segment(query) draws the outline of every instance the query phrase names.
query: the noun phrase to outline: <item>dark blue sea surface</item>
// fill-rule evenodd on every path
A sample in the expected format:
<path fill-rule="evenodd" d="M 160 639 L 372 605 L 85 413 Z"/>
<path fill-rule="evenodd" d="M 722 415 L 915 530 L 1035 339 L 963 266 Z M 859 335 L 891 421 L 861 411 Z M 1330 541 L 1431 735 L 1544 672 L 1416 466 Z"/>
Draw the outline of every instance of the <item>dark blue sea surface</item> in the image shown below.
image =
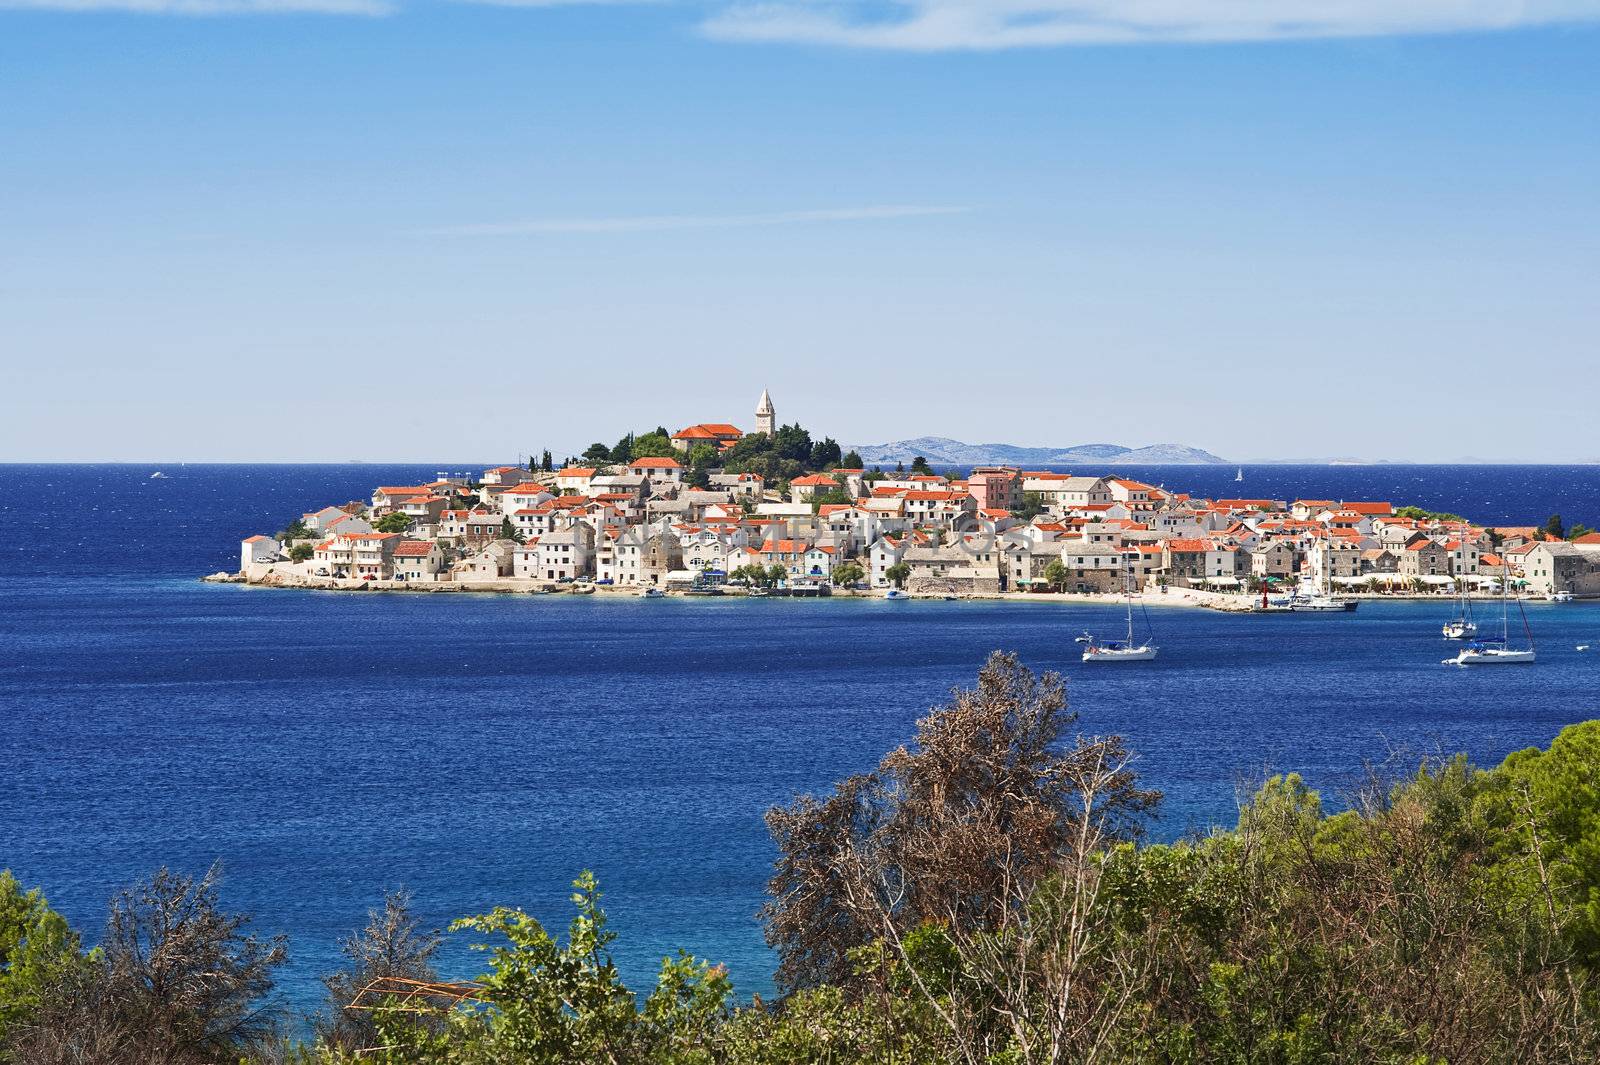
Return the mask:
<path fill-rule="evenodd" d="M 94 938 L 111 892 L 163 864 L 194 872 L 221 860 L 226 904 L 256 913 L 260 929 L 293 933 L 284 990 L 297 1007 L 315 1007 L 318 975 L 337 965 L 337 938 L 355 929 L 386 887 L 406 885 L 431 923 L 506 903 L 564 926 L 569 880 L 592 867 L 606 892 L 626 976 L 641 983 L 677 947 L 728 963 L 742 992 L 767 991 L 772 967 L 755 916 L 773 855 L 760 818 L 766 807 L 870 766 L 998 647 L 1067 676 L 1081 731 L 1126 735 L 1145 781 L 1167 793 L 1157 837 L 1232 820 L 1236 791 L 1271 769 L 1298 769 L 1334 797 L 1358 778 L 1364 762 L 1463 749 L 1485 764 L 1600 712 L 1600 652 L 1578 653 L 1576 644 L 1600 644 L 1600 606 L 1529 604 L 1541 660 L 1531 669 L 1445 669 L 1439 603 L 1365 603 L 1356 614 L 1232 616 L 1191 609 L 1151 609 L 1162 657 L 1138 668 L 1083 667 L 1073 637 L 1084 629 L 1115 630 L 1121 617 L 1113 608 L 1035 603 L 678 600 L 296 592 L 198 584 L 197 575 L 236 567 L 239 538 L 273 530 L 314 506 L 366 496 L 373 485 L 430 479 L 436 468 L 361 466 L 182 466 L 153 481 L 150 466 L 10 466 L 0 527 L 0 859 Z M 1600 525 L 1600 467 L 1382 467 L 1251 467 L 1239 487 L 1230 468 L 1139 469 L 1133 475 L 1204 494 L 1393 499 L 1500 523 L 1533 524 L 1551 513 Z M 472 975 L 477 960 L 454 935 L 442 961 L 450 975 Z"/>

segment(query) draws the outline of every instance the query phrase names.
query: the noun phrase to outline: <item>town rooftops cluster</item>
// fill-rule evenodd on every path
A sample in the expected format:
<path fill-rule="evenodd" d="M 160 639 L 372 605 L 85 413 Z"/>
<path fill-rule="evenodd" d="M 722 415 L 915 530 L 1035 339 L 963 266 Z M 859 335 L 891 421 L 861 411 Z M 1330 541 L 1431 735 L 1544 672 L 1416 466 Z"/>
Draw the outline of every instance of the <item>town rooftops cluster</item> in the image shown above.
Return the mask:
<path fill-rule="evenodd" d="M 620 586 L 688 586 L 720 582 L 757 567 L 793 586 L 827 584 L 839 576 L 878 588 L 900 576 L 912 590 L 978 593 L 1060 587 L 1070 591 L 1112 592 L 1132 581 L 1225 589 L 1310 579 L 1320 583 L 1425 585 L 1512 578 L 1534 592 L 1560 590 L 1600 595 L 1600 534 L 1565 542 L 1542 542 L 1532 527 L 1487 528 L 1464 521 L 1403 516 L 1387 501 L 1311 499 L 1204 499 L 1127 478 L 979 466 L 965 477 L 895 475 L 856 469 L 819 472 L 771 486 L 751 473 L 712 473 L 706 488 L 691 487 L 681 462 L 659 456 L 616 465 L 572 466 L 548 472 L 496 466 L 476 479 L 377 487 L 367 503 L 324 508 L 301 516 L 312 555 L 295 565 L 312 575 L 373 582 L 593 581 Z M 256 535 L 242 542 L 242 567 L 277 565 L 293 545 Z"/>

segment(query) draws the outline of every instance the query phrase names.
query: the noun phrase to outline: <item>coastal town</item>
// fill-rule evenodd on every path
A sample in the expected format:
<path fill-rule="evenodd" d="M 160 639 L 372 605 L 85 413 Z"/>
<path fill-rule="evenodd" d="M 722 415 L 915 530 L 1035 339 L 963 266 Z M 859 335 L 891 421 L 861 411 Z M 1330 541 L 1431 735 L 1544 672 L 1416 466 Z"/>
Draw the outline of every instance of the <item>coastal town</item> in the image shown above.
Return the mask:
<path fill-rule="evenodd" d="M 1119 595 L 1126 591 L 1177 592 L 1202 604 L 1242 610 L 1298 588 L 1328 595 L 1447 595 L 1499 591 L 1543 598 L 1600 598 L 1600 534 L 1578 527 L 1494 527 L 1385 500 L 1202 498 L 1121 476 L 980 466 L 959 475 L 915 463 L 908 469 L 866 468 L 830 440 L 815 442 L 798 426 L 779 426 L 772 398 L 763 391 L 750 434 L 725 422 L 626 437 L 615 449 L 598 445 L 558 469 L 550 457 L 418 485 L 377 485 L 368 499 L 335 503 L 302 514 L 278 535 L 254 534 L 241 542 L 238 572 L 209 578 L 272 586 L 368 589 L 607 592 L 640 595 L 826 595 L 839 593 L 947 597 Z"/>

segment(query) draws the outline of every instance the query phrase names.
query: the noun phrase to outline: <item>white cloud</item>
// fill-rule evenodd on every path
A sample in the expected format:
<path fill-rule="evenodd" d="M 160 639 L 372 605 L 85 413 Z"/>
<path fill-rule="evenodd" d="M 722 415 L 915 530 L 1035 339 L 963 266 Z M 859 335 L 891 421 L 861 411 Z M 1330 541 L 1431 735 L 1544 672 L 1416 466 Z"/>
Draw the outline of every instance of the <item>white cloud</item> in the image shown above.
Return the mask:
<path fill-rule="evenodd" d="M 68 12 L 122 12 L 138 14 L 193 16 L 308 14 L 379 16 L 391 13 L 395 9 L 387 0 L 0 0 L 0 8 Z"/>
<path fill-rule="evenodd" d="M 443 227 L 424 231 L 427 236 L 495 236 L 574 233 L 622 233 L 721 228 L 736 228 L 814 223 L 884 220 L 965 213 L 970 208 L 945 206 L 880 205 L 863 207 L 750 214 L 633 216 L 602 218 L 548 219 Z"/>
<path fill-rule="evenodd" d="M 1027 47 L 1155 42 L 1236 42 L 1482 31 L 1600 20 L 1600 0 L 775 0 L 729 5 L 701 24 L 708 37 L 732 41 L 787 42 L 912 51 L 987 50 Z"/>

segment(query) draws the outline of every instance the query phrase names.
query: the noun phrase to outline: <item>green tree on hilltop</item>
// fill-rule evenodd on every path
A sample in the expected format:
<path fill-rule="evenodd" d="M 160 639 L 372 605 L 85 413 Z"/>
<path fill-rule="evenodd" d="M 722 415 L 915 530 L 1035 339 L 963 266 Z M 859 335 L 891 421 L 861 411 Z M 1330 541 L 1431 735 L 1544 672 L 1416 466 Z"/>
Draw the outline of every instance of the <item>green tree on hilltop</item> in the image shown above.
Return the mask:
<path fill-rule="evenodd" d="M 677 453 L 665 429 L 659 429 L 653 432 L 638 436 L 633 439 L 630 450 L 630 460 L 646 458 L 676 457 Z"/>
<path fill-rule="evenodd" d="M 814 444 L 810 450 L 809 461 L 810 468 L 821 470 L 840 464 L 842 456 L 840 445 L 830 437 Z"/>
<path fill-rule="evenodd" d="M 403 513 L 396 511 L 385 515 L 374 523 L 373 527 L 377 532 L 386 533 L 403 533 L 411 527 L 412 521 L 410 517 Z"/>
<path fill-rule="evenodd" d="M 1564 524 L 1560 514 L 1552 514 L 1543 527 L 1544 536 L 1550 540 L 1561 540 L 1565 538 Z"/>

